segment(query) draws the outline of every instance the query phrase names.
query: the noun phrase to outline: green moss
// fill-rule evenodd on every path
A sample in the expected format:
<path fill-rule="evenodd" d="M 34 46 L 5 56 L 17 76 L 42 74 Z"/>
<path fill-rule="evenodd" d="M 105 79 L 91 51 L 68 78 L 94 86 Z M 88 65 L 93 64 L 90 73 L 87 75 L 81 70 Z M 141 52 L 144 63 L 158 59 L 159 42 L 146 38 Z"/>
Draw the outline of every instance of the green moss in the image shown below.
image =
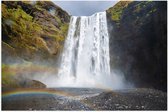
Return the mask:
<path fill-rule="evenodd" d="M 35 49 L 32 43 L 34 43 L 35 42 L 33 38 L 37 37 L 40 33 L 42 30 L 41 26 L 34 21 L 32 16 L 31 16 L 25 12 L 21 9 L 20 8 L 14 9 L 8 9 L 3 3 L 2 16 L 3 14 L 2 22 L 3 26 L 8 26 L 10 27 L 12 32 L 6 33 L 9 33 L 5 35 L 7 35 L 11 38 L 13 45 L 12 43 L 12 47 L 19 48 L 17 49 L 22 49 L 26 48 L 29 49 L 30 52 L 35 52 Z M 3 29 L 5 29 L 4 27 Z"/>
<path fill-rule="evenodd" d="M 146 1 L 142 2 L 139 2 L 135 7 L 135 11 L 133 12 L 139 13 L 140 11 L 141 10 L 146 7 L 146 6 L 152 2 L 153 1 Z"/>
<path fill-rule="evenodd" d="M 131 1 L 123 1 L 119 2 L 114 6 L 106 11 L 111 14 L 111 19 L 114 21 L 119 22 L 120 19 L 124 9 L 126 8 Z"/>
<path fill-rule="evenodd" d="M 16 72 L 12 71 L 12 67 L 10 65 L 2 64 L 2 86 L 13 87 L 17 87 L 18 85 L 14 78 L 15 74 L 15 73 Z"/>
<path fill-rule="evenodd" d="M 14 33 L 18 36 L 24 36 L 25 38 L 28 37 L 32 36 L 33 33 L 37 33 L 41 31 L 42 30 L 41 27 L 32 20 L 33 17 L 26 13 L 21 9 L 20 8 L 14 9 L 7 9 L 3 8 L 3 13 L 2 11 L 3 18 L 3 23 L 7 23 L 5 22 L 4 21 L 9 20 L 13 22 L 15 24 L 11 24 L 10 26 L 13 32 Z"/>
<path fill-rule="evenodd" d="M 69 24 L 65 24 L 67 23 L 63 24 L 61 27 L 61 30 L 64 36 L 66 36 L 68 32 L 68 30 Z"/>
<path fill-rule="evenodd" d="M 63 25 L 62 24 L 61 19 L 56 16 L 54 16 L 56 20 L 57 21 L 59 26 Z"/>
<path fill-rule="evenodd" d="M 48 55 L 46 52 L 50 53 L 50 47 L 55 45 L 56 42 L 59 47 L 55 48 L 54 49 L 54 50 L 58 51 L 61 46 L 61 45 L 65 39 L 68 29 L 68 24 L 62 21 L 60 17 L 59 16 L 55 16 L 55 20 L 58 24 L 58 26 L 56 26 L 52 24 L 53 18 L 52 19 L 53 16 L 48 18 L 38 17 L 33 17 L 24 11 L 27 9 L 21 9 L 24 8 L 19 6 L 15 1 L 16 8 L 15 9 L 5 5 L 7 3 L 2 3 L 2 27 L 3 35 L 7 36 L 5 37 L 6 38 L 2 37 L 7 40 L 3 40 L 16 50 L 16 54 L 20 57 L 31 57 L 36 55 L 36 53 L 43 51 Z M 24 3 L 28 8 L 31 4 L 33 8 L 32 13 L 36 12 L 44 15 L 44 17 L 50 13 L 44 8 L 46 4 L 46 2 L 37 2 L 36 4 L 32 5 L 32 3 L 28 2 L 25 1 Z M 51 43 L 54 45 L 49 45 L 49 43 Z M 46 22 L 47 24 L 44 23 Z"/>
<path fill-rule="evenodd" d="M 138 12 L 136 13 L 140 12 L 141 8 L 141 7 L 142 6 L 138 5 L 135 10 L 134 12 Z"/>
<path fill-rule="evenodd" d="M 2 65 L 2 69 L 4 69 L 6 66 L 7 65 L 2 63 L 1 67 Z"/>
<path fill-rule="evenodd" d="M 45 11 L 45 9 L 44 9 L 40 6 L 37 4 L 36 3 L 35 8 L 40 11 Z"/>
<path fill-rule="evenodd" d="M 64 41 L 68 31 L 68 26 L 70 26 L 66 23 L 61 23 L 60 26 L 61 24 L 60 29 L 56 28 L 57 27 L 53 27 L 47 28 L 49 27 L 43 27 L 43 31 L 44 29 L 46 31 L 45 35 L 50 38 L 55 39 L 56 39 L 57 42 L 60 42 Z"/>
<path fill-rule="evenodd" d="M 148 12 L 151 13 L 149 14 L 156 12 L 157 10 L 158 9 L 154 8 Z"/>
<path fill-rule="evenodd" d="M 2 41 L 2 45 L 3 44 L 9 48 L 13 50 L 15 49 L 7 43 Z"/>

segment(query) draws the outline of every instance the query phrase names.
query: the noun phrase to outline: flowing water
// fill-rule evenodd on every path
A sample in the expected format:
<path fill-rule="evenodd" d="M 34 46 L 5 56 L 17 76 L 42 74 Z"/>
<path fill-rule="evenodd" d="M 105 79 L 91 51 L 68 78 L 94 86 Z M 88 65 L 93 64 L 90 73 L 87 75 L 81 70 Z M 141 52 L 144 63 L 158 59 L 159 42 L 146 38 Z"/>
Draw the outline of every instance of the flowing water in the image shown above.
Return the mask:
<path fill-rule="evenodd" d="M 106 16 L 106 12 L 100 12 L 90 16 L 83 16 L 79 17 L 75 16 L 72 16 L 70 21 L 68 34 L 64 45 L 64 49 L 61 62 L 60 69 L 58 74 L 58 78 L 56 82 L 58 87 L 69 87 L 67 86 L 74 87 L 105 87 L 109 85 L 110 81 L 110 66 L 109 45 L 109 38 L 108 33 Z"/>

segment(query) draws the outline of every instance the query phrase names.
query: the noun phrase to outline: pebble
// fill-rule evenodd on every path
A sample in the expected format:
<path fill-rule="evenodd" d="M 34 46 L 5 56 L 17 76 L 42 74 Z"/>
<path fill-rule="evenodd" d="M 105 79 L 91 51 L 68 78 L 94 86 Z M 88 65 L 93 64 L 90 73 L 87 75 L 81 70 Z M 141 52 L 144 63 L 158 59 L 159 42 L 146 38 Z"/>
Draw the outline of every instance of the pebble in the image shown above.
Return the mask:
<path fill-rule="evenodd" d="M 129 106 L 125 106 L 126 110 L 128 107 Z"/>
<path fill-rule="evenodd" d="M 119 104 L 114 104 L 115 106 L 119 106 Z"/>
<path fill-rule="evenodd" d="M 29 110 L 32 110 L 32 108 L 29 108 Z"/>
<path fill-rule="evenodd" d="M 51 108 L 51 110 L 55 110 L 55 108 Z"/>
<path fill-rule="evenodd" d="M 111 110 L 115 109 L 117 110 L 140 109 L 142 110 L 147 109 L 152 109 L 154 108 L 149 106 L 151 105 L 155 105 L 155 102 L 151 102 L 156 100 L 158 100 L 156 106 L 158 106 L 157 109 L 166 109 L 166 105 L 165 107 L 163 107 L 166 102 L 166 100 L 160 99 L 159 98 L 162 98 L 160 95 L 161 94 L 156 95 L 148 94 L 144 94 L 144 96 L 141 102 L 141 98 L 139 103 L 139 96 L 142 94 L 136 94 L 132 93 L 130 95 L 134 94 L 133 95 L 137 96 L 137 99 L 132 99 L 132 97 L 131 96 L 126 96 L 127 94 L 124 96 L 118 95 L 119 98 L 112 96 L 114 94 L 101 94 L 101 96 L 92 97 L 88 97 L 86 98 L 82 96 L 83 100 L 82 98 L 80 102 L 78 99 L 78 97 L 73 99 L 74 98 L 60 97 L 55 97 L 54 101 L 55 105 L 54 105 L 50 103 L 53 103 L 48 101 L 46 96 L 45 107 L 45 109 L 54 110 L 69 110 L 78 109 L 85 110 L 89 110 L 90 108 L 94 110 L 94 109 L 99 110 L 106 109 Z M 30 108 L 30 106 L 25 108 L 29 110 L 29 111 L 37 109 L 38 110 L 34 105 Z M 45 106 L 40 104 L 43 104 L 43 98 L 39 104 L 42 106 Z M 34 103 L 38 106 L 39 106 L 37 101 L 36 103 L 34 100 L 33 104 Z M 166 95 L 167 94 L 163 93 L 163 98 L 166 97 Z M 152 99 L 152 101 L 148 102 L 148 99 Z M 107 98 L 108 97 L 108 99 L 104 99 L 103 97 Z M 103 96 L 105 95 L 109 95 L 110 96 Z M 44 110 L 44 108 L 41 109 Z M 123 92 L 122 94 L 124 94 Z M 128 99 L 126 98 L 128 97 Z M 157 98 L 155 97 L 159 97 Z M 154 100 L 153 98 L 155 98 Z M 35 108 L 32 108 L 33 107 Z"/>
<path fill-rule="evenodd" d="M 119 106 L 118 109 L 123 109 L 123 106 Z"/>

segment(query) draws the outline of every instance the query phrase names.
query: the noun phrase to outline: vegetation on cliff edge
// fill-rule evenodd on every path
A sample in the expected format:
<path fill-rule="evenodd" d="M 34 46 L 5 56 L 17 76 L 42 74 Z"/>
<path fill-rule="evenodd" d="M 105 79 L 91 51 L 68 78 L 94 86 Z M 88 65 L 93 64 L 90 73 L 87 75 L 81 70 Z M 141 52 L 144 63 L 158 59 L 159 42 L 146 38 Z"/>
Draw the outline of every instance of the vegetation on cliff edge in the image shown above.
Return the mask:
<path fill-rule="evenodd" d="M 58 55 L 61 50 L 63 46 L 64 39 L 65 39 L 68 28 L 68 24 L 69 16 L 67 13 L 57 6 L 51 2 L 41 2 L 39 1 L 35 2 L 7 1 L 3 1 L 2 4 L 2 41 L 10 46 L 14 49 L 15 49 L 17 56 L 21 57 L 22 59 L 29 60 L 40 58 L 43 59 L 51 58 L 53 54 Z M 51 13 L 51 10 L 55 11 L 53 12 L 55 13 Z"/>

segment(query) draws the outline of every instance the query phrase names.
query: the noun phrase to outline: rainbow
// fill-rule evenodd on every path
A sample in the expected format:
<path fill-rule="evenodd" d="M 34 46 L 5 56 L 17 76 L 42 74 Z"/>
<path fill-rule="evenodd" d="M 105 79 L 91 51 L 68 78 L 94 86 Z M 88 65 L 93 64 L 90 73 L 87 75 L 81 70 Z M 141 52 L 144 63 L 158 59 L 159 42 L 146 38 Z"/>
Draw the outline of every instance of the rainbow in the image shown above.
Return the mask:
<path fill-rule="evenodd" d="M 34 94 L 41 95 L 39 94 L 50 95 L 54 95 L 61 96 L 65 97 L 72 98 L 77 95 L 73 94 L 70 93 L 66 92 L 65 92 L 61 90 L 51 89 L 46 88 L 44 89 L 29 88 L 19 88 L 21 89 L 17 89 L 8 91 L 2 92 L 2 98 L 9 98 L 10 96 L 13 97 L 21 95 L 33 94 L 34 96 Z M 78 102 L 84 105 L 85 105 L 91 109 L 92 109 L 96 108 L 92 106 L 92 105 L 85 102 L 79 100 Z"/>
<path fill-rule="evenodd" d="M 6 97 L 13 96 L 21 95 L 22 93 L 22 95 L 27 94 L 43 94 L 50 95 L 65 96 L 72 97 L 76 95 L 69 93 L 68 93 L 61 90 L 51 89 L 44 89 L 30 88 L 21 88 L 17 89 L 8 91 L 2 92 L 2 97 Z"/>

